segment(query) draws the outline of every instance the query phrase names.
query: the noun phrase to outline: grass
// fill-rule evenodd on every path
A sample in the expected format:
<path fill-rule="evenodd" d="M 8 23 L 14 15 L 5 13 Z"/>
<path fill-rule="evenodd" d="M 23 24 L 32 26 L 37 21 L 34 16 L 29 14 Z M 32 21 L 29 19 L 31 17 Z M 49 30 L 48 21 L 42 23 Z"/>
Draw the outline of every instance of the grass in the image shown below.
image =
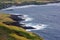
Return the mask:
<path fill-rule="evenodd" d="M 0 0 L 1 3 L 21 3 L 26 1 L 27 2 L 33 1 L 40 2 L 47 2 L 58 1 L 56 0 Z"/>
<path fill-rule="evenodd" d="M 26 32 L 25 29 L 21 28 L 21 27 L 10 25 L 8 25 L 2 22 L 16 22 L 10 18 L 9 19 L 10 15 L 8 14 L 1 13 L 0 16 L 0 40 L 42 40 L 44 39 L 35 34 L 31 32 Z"/>

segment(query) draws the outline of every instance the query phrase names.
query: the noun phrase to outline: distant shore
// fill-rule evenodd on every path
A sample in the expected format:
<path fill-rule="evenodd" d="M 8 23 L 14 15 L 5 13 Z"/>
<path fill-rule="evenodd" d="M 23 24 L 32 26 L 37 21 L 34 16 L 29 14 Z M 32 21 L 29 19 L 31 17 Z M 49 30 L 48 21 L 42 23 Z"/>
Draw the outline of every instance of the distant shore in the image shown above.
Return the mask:
<path fill-rule="evenodd" d="M 16 3 L 4 3 L 0 2 L 0 10 L 6 8 L 13 6 L 19 6 L 30 5 L 43 5 L 51 3 L 60 3 L 60 1 L 48 2 L 42 2 L 30 1 L 32 2 L 28 2 Z"/>

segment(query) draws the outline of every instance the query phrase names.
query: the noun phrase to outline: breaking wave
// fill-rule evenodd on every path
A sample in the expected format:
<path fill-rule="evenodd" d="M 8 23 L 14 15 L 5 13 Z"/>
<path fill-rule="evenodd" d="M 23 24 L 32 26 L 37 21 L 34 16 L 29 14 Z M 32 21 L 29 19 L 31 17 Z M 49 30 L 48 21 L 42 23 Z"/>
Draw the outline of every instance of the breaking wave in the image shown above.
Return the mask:
<path fill-rule="evenodd" d="M 25 20 L 21 22 L 21 24 L 26 24 L 22 26 L 31 27 L 36 28 L 34 29 L 26 29 L 26 31 L 36 30 L 40 30 L 46 28 L 48 26 L 44 24 L 35 24 L 34 26 L 34 23 L 26 23 L 27 22 L 34 20 L 35 19 L 31 18 L 27 15 L 22 15 L 24 16 L 19 16 L 17 17 L 21 18 Z M 21 8 L 26 8 L 39 6 L 60 6 L 60 3 L 54 3 L 52 4 L 51 2 L 50 4 L 42 5 L 32 5 L 20 6 L 14 6 L 4 9 L 1 10 L 11 10 Z M 24 22 L 25 22 L 25 23 L 24 23 Z"/>
<path fill-rule="evenodd" d="M 46 28 L 48 26 L 44 24 L 41 24 L 33 25 L 29 24 L 26 24 L 26 26 L 30 26 L 36 29 L 26 29 L 26 31 L 38 30 L 41 30 Z"/>
<path fill-rule="evenodd" d="M 7 8 L 1 10 L 11 10 L 21 8 L 26 8 L 33 7 L 40 6 L 38 5 L 27 5 L 23 6 L 14 6 Z M 49 3 L 49 4 L 39 5 L 41 6 L 60 6 L 60 3 Z"/>
<path fill-rule="evenodd" d="M 27 5 L 23 6 L 14 6 L 7 8 L 1 10 L 4 10 L 14 9 L 23 8 L 27 8 L 36 6 L 38 5 Z"/>
<path fill-rule="evenodd" d="M 17 17 L 24 19 L 26 21 L 32 21 L 34 19 L 32 18 L 31 18 L 27 15 L 24 15 L 20 16 Z"/>
<path fill-rule="evenodd" d="M 30 27 L 35 29 L 26 29 L 26 31 L 37 30 L 41 30 L 47 27 L 47 25 L 43 24 L 39 24 L 31 22 L 31 21 L 35 19 L 31 18 L 27 15 L 21 15 L 23 16 L 18 16 L 19 18 L 26 19 L 20 22 L 20 24 L 24 24 L 20 26 L 24 27 Z"/>

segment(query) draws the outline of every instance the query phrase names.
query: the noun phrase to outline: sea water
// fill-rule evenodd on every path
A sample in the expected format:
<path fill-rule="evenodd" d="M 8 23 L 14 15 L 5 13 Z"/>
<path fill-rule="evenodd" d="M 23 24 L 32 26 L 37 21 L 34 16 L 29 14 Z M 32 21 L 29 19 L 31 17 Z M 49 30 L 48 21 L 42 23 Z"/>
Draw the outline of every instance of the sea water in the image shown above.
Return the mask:
<path fill-rule="evenodd" d="M 54 4 L 50 3 L 52 4 L 40 5 L 33 5 L 19 6 L 14 6 L 9 8 L 3 9 L 0 11 L 3 12 L 11 14 L 16 14 L 27 15 L 29 16 L 25 16 L 26 20 L 21 23 L 25 23 L 27 27 L 28 26 L 32 26 L 36 28 L 40 28 L 37 30 L 30 30 L 33 32 L 44 38 L 44 40 L 60 40 L 60 3 L 52 3 Z M 39 25 L 40 25 L 40 26 L 39 27 Z M 42 26 L 43 25 L 45 26 Z"/>

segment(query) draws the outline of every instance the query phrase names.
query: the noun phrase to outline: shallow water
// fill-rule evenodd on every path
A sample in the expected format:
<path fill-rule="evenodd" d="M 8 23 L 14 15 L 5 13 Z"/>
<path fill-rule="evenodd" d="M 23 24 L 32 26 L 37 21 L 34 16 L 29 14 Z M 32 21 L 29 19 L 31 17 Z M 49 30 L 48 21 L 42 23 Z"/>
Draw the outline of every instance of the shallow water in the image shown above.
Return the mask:
<path fill-rule="evenodd" d="M 54 4 L 41 5 L 34 5 L 29 7 L 28 4 L 26 8 L 24 7 L 25 8 L 17 7 L 19 8 L 11 7 L 11 9 L 7 8 L 9 9 L 1 10 L 1 12 L 3 12 L 15 14 L 19 14 L 28 15 L 28 17 L 32 18 L 34 20 L 27 21 L 23 23 L 29 24 L 30 22 L 30 25 L 34 25 L 41 24 L 48 25 L 44 28 L 39 30 L 32 30 L 32 32 L 34 32 L 39 35 L 41 36 L 46 40 L 60 40 L 60 3 L 56 3 Z M 11 10 L 12 9 L 14 10 Z M 40 28 L 41 28 L 41 27 L 40 26 Z"/>

